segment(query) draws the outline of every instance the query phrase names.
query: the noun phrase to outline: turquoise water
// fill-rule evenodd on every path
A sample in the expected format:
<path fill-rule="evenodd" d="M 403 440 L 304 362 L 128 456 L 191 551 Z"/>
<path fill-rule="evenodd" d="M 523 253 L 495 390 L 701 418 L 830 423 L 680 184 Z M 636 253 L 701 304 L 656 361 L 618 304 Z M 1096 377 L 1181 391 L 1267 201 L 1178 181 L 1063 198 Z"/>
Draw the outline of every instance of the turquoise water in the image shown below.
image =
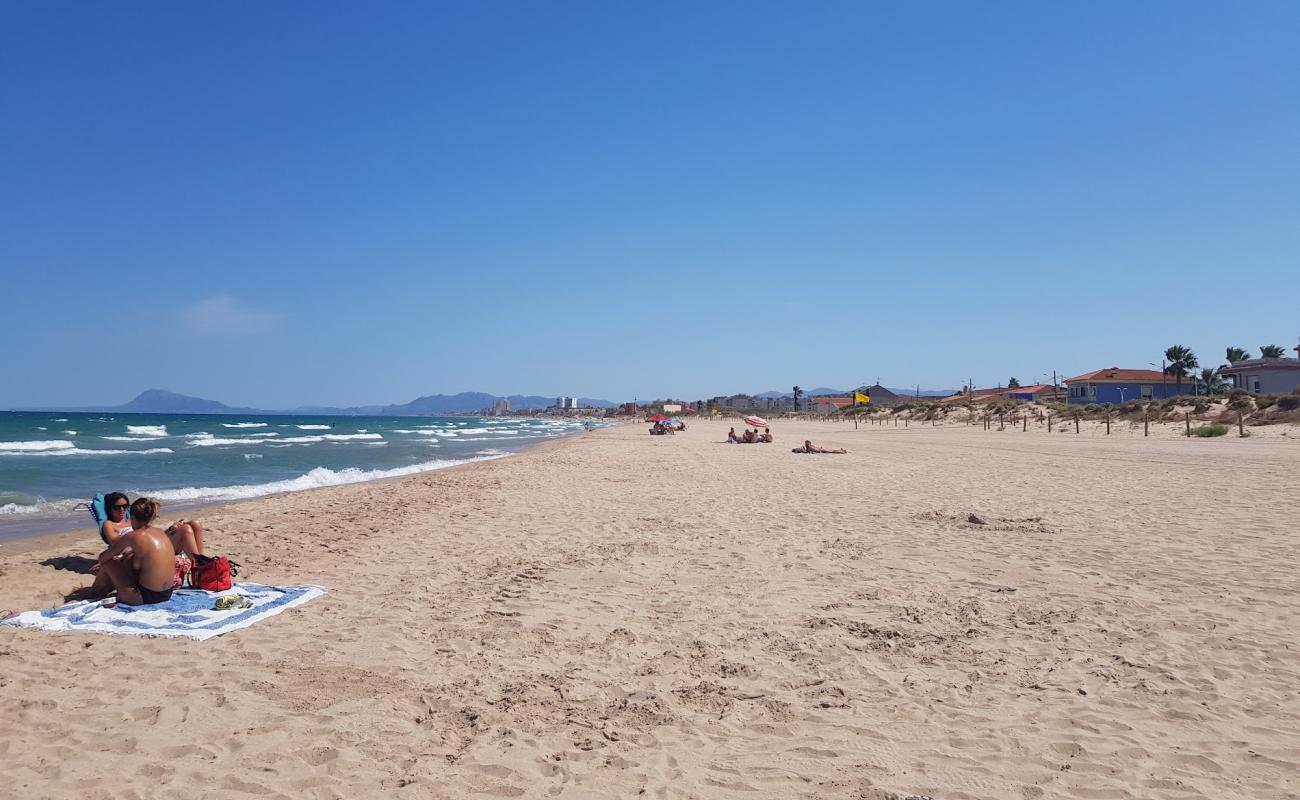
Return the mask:
<path fill-rule="evenodd" d="M 154 496 L 173 509 L 417 473 L 473 461 L 503 457 L 536 442 L 583 430 L 582 421 L 504 418 L 169 415 L 0 412 L 0 539 L 75 527 L 84 513 L 73 508 L 97 492 L 117 491 Z"/>

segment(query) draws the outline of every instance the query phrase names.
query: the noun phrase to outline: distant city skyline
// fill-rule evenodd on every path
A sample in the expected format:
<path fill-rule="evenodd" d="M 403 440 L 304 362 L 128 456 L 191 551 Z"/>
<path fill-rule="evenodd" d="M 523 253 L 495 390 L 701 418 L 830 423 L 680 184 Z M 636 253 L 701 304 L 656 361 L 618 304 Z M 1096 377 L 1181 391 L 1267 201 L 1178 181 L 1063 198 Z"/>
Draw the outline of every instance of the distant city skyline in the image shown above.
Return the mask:
<path fill-rule="evenodd" d="M 0 260 L 5 276 L 3 407 L 117 405 L 154 386 L 246 407 L 363 406 L 466 391 L 608 398 L 684 398 L 867 383 L 936 389 L 1038 382 L 1109 367 L 1146 368 L 1179 343 L 1216 367 L 1228 346 L 1297 345 L 1300 280 L 1300 107 L 1299 4 L 1175 2 L 1067 7 L 1023 2 L 921 6 L 832 2 L 803 7 L 724 2 L 693 6 L 424 4 L 367 8 L 281 4 L 204 6 L 143 2 L 128 6 L 45 3 L 0 5 L 0 173 Z"/>

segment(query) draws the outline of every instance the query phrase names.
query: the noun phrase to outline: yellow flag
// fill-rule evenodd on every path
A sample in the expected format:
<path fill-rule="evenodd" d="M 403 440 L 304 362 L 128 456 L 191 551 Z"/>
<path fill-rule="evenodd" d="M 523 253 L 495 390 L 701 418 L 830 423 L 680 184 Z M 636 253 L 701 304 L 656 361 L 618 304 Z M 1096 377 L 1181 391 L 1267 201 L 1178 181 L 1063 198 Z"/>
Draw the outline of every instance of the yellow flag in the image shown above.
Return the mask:
<path fill-rule="evenodd" d="M 855 395 L 854 400 L 855 404 L 869 404 L 871 401 L 869 396 L 855 390 Z"/>

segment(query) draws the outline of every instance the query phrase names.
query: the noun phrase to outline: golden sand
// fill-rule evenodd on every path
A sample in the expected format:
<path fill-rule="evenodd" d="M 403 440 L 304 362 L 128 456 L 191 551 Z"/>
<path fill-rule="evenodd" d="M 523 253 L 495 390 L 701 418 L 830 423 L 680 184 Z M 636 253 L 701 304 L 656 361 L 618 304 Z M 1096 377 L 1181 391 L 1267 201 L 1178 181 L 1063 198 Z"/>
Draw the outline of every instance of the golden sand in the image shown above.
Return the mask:
<path fill-rule="evenodd" d="M 0 797 L 443 798 L 487 797 L 894 798 L 1288 798 L 1300 794 L 1300 529 L 1300 437 L 1274 430 L 1247 438 L 1083 434 L 814 423 L 779 424 L 776 445 L 723 446 L 726 422 L 700 422 L 675 437 L 649 437 L 643 424 L 600 430 L 493 462 L 388 481 L 277 496 L 206 511 L 211 551 L 231 554 L 258 583 L 323 583 L 330 595 L 255 626 L 205 642 L 0 629 Z M 98 550 L 89 533 L 0 545 L 0 609 L 46 608 L 85 578 L 70 570 Z M 844 456 L 791 454 L 803 439 L 851 450 Z"/>

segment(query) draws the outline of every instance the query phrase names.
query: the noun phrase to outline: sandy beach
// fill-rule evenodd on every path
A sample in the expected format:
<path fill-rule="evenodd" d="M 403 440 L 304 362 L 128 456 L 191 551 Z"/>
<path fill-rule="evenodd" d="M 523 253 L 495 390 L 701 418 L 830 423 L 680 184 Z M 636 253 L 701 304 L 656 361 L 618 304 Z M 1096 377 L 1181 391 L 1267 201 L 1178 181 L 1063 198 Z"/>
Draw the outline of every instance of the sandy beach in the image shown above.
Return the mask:
<path fill-rule="evenodd" d="M 727 423 L 702 421 L 673 437 L 650 437 L 641 423 L 599 430 L 536 447 L 518 456 L 393 480 L 276 496 L 205 511 L 211 552 L 231 554 L 258 583 L 321 583 L 328 596 L 244 630 L 204 642 L 0 629 L 0 798 L 363 798 L 563 797 L 964 799 L 1121 798 L 1300 798 L 1300 590 L 1295 553 L 1300 547 L 1300 435 L 1277 427 L 1214 439 L 1186 439 L 1171 425 L 1147 439 L 1130 427 L 1111 436 L 957 426 L 881 426 L 804 422 L 777 425 L 775 445 L 724 446 Z M 0 544 L 0 610 L 55 606 L 99 548 L 89 527 L 82 533 Z M 802 439 L 850 449 L 849 455 L 792 455 Z"/>

